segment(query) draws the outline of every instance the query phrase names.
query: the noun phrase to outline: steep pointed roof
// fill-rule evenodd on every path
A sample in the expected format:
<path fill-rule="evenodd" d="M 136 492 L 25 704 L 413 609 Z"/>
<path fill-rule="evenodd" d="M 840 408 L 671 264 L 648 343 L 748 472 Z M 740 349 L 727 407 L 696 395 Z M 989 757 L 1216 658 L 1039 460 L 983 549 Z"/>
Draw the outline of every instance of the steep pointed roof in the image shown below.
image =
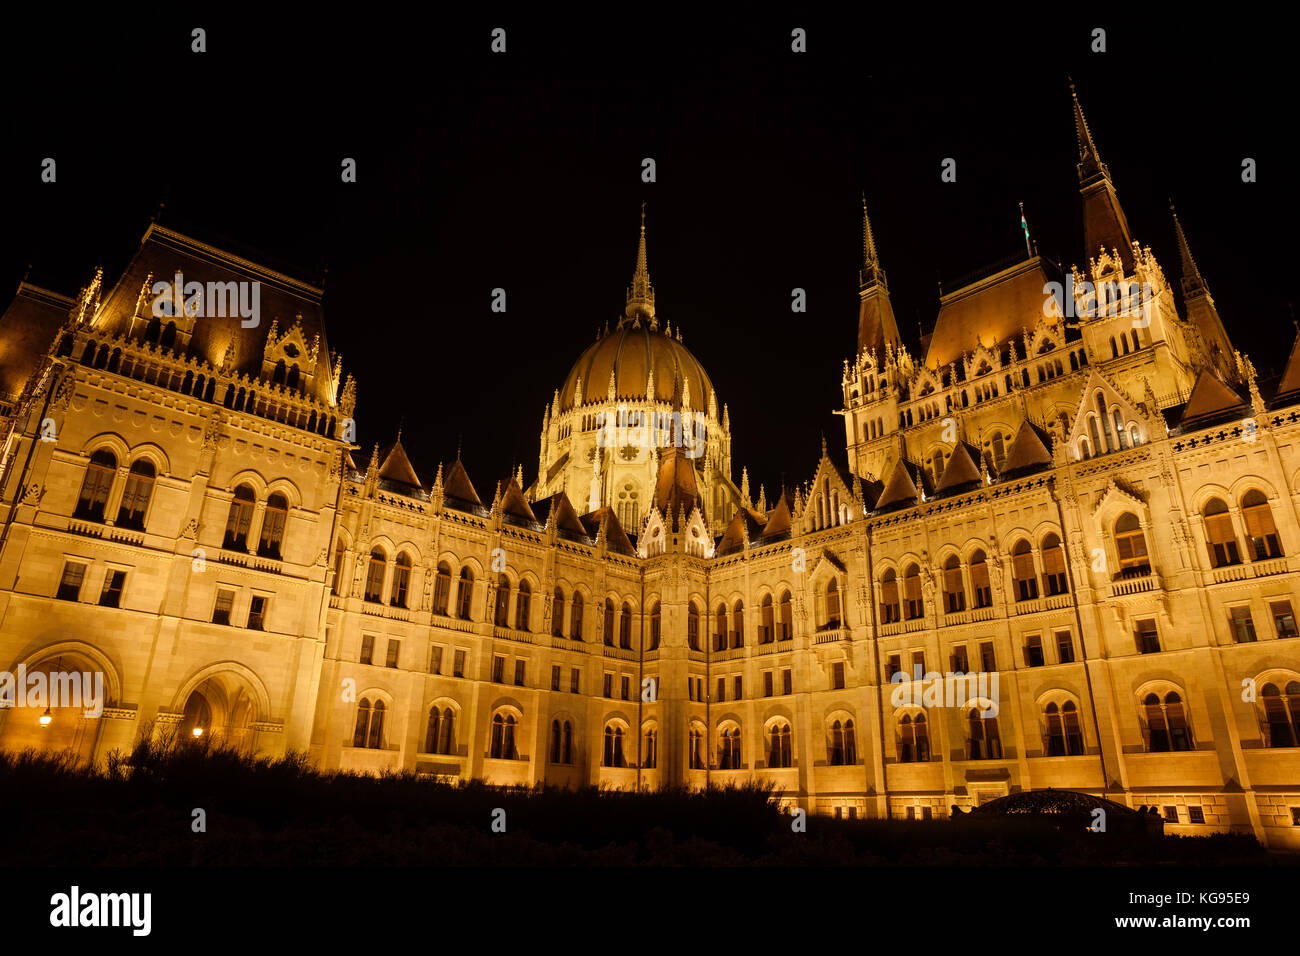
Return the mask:
<path fill-rule="evenodd" d="M 674 520 L 680 509 L 688 513 L 698 505 L 704 513 L 703 503 L 699 495 L 694 462 L 681 447 L 671 446 L 662 450 L 654 494 L 654 503 L 664 515 Z"/>
<path fill-rule="evenodd" d="M 767 516 L 766 523 L 760 536 L 766 539 L 790 532 L 792 527 L 792 496 L 788 490 L 784 490 L 778 497 L 775 505 Z"/>
<path fill-rule="evenodd" d="M 587 539 L 587 532 L 565 492 L 561 491 L 549 497 L 533 503 L 532 510 L 538 522 L 545 523 L 553 523 L 559 535 L 563 537 L 578 538 L 583 540 Z"/>
<path fill-rule="evenodd" d="M 878 356 L 882 355 L 886 343 L 897 346 L 900 340 L 887 285 L 885 273 L 880 263 L 864 196 L 862 202 L 863 230 L 863 260 L 860 269 L 860 305 L 858 343 L 858 353 L 874 348 Z"/>
<path fill-rule="evenodd" d="M 1275 399 L 1300 391 L 1300 330 L 1298 330 L 1286 365 L 1275 393 Z"/>
<path fill-rule="evenodd" d="M 1231 374 L 1233 347 L 1219 315 L 1207 285 L 1193 257 L 1184 231 L 1172 202 L 1170 210 L 1174 223 L 1181 264 L 1181 281 L 1184 308 L 1188 319 L 1196 325 L 1220 373 Z"/>
<path fill-rule="evenodd" d="M 606 506 L 581 517 L 581 521 L 591 538 L 596 538 L 603 523 L 605 529 L 606 546 L 608 550 L 630 555 L 635 553 L 635 549 L 612 508 Z"/>
<path fill-rule="evenodd" d="M 1079 151 L 1078 173 L 1084 210 L 1085 254 L 1090 258 L 1097 257 L 1102 249 L 1117 251 L 1126 272 L 1131 272 L 1134 265 L 1132 254 L 1132 239 L 1126 218 L 1117 198 L 1106 163 L 1102 162 L 1083 113 L 1073 83 L 1070 83 Z"/>
<path fill-rule="evenodd" d="M 484 507 L 471 482 L 459 457 L 445 467 L 444 487 L 444 494 L 449 506 L 467 505 L 480 510 Z M 466 510 L 462 507 L 456 510 Z"/>
<path fill-rule="evenodd" d="M 936 493 L 940 494 L 983 481 L 983 476 L 976 462 L 980 457 L 979 452 L 964 442 L 958 442 L 955 447 L 936 486 Z"/>
<path fill-rule="evenodd" d="M 399 434 L 395 442 L 380 452 L 381 463 L 378 474 L 381 479 L 411 486 L 420 487 L 421 483 L 405 451 Z"/>
<path fill-rule="evenodd" d="M 927 488 L 928 480 L 924 470 L 912 464 L 905 458 L 900 457 L 876 504 L 876 510 L 883 510 L 896 505 L 911 505 L 919 499 L 920 490 Z"/>
<path fill-rule="evenodd" d="M 641 224 L 638 251 L 635 272 L 628 290 L 624 315 L 620 318 L 618 326 L 622 328 L 625 323 L 638 320 L 647 323 L 652 331 L 657 330 L 658 323 L 655 313 L 655 292 L 648 273 L 645 228 L 645 202 L 641 208 Z"/>
<path fill-rule="evenodd" d="M 1210 420 L 1223 416 L 1229 416 L 1244 412 L 1246 407 L 1244 400 L 1209 369 L 1203 369 L 1197 378 L 1188 401 L 1182 411 L 1179 424 L 1183 426 L 1198 423 L 1206 423 Z"/>
<path fill-rule="evenodd" d="M 17 397 L 40 366 L 45 355 L 50 349 L 61 326 L 76 302 L 72 299 L 22 281 L 18 288 L 15 297 L 0 317 L 0 397 Z"/>
<path fill-rule="evenodd" d="M 762 536 L 767 520 L 766 516 L 749 507 L 738 507 L 717 546 L 717 555 L 742 549 L 746 534 L 751 542 L 758 541 Z"/>
<path fill-rule="evenodd" d="M 1020 474 L 1047 465 L 1051 465 L 1053 460 L 1050 450 L 1050 437 L 1026 419 L 1021 425 L 1009 448 L 999 477 Z"/>
<path fill-rule="evenodd" d="M 506 482 L 501 498 L 501 510 L 504 515 L 508 515 L 531 524 L 537 523 L 537 519 L 532 509 L 527 502 L 516 479 L 512 477 Z"/>

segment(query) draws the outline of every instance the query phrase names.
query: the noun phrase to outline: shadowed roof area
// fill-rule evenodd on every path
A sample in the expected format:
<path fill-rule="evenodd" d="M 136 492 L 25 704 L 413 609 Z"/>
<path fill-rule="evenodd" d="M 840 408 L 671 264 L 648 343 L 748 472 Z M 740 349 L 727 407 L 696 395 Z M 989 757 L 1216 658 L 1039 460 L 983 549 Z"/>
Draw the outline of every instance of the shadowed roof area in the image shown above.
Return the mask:
<path fill-rule="evenodd" d="M 991 348 L 1035 327 L 1045 317 L 1046 285 L 1057 270 L 1046 260 L 1036 257 L 1003 270 L 941 297 L 941 304 L 924 362 L 926 366 L 935 369 L 953 362 L 979 345 Z"/>
<path fill-rule="evenodd" d="M 74 304 L 74 300 L 42 288 L 23 282 L 19 286 L 14 298 L 0 318 L 0 397 L 17 397 L 40 365 L 43 358 L 53 343 L 55 336 Z"/>

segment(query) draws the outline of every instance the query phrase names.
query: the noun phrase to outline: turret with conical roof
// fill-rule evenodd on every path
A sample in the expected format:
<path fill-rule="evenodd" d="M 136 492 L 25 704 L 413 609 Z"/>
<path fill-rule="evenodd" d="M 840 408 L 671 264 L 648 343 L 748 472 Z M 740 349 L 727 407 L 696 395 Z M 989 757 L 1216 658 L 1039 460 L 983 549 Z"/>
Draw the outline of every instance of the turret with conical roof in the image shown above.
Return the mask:
<path fill-rule="evenodd" d="M 1131 273 L 1134 266 L 1132 251 L 1133 240 L 1123 211 L 1118 199 L 1106 164 L 1102 162 L 1083 113 L 1072 81 L 1070 87 L 1073 104 L 1079 153 L 1078 172 L 1084 212 L 1085 252 L 1089 258 L 1096 258 L 1103 248 L 1108 252 L 1115 250 L 1121 261 L 1126 273 Z"/>

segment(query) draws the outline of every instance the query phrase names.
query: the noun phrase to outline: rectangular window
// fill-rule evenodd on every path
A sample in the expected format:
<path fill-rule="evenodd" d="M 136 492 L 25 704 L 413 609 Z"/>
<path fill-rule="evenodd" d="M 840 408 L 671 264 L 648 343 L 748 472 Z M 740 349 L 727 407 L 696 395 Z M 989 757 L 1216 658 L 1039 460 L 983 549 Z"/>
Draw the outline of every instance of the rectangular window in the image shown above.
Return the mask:
<path fill-rule="evenodd" d="M 916 808 L 912 806 L 906 807 L 906 817 L 908 820 L 912 820 L 916 819 Z"/>
<path fill-rule="evenodd" d="M 1168 805 L 1163 808 L 1165 820 L 1171 823 L 1179 823 L 1178 807 L 1174 805 Z"/>
<path fill-rule="evenodd" d="M 784 669 L 782 672 L 783 694 L 788 695 L 792 694 L 792 669 Z"/>
<path fill-rule="evenodd" d="M 1276 631 L 1278 638 L 1288 638 L 1297 636 L 1297 627 L 1291 603 L 1287 601 L 1275 601 L 1270 603 L 1270 608 L 1274 617 Z"/>
<path fill-rule="evenodd" d="M 901 670 L 901 657 L 897 654 L 889 656 L 887 667 L 886 680 L 892 680 L 893 676 Z"/>
<path fill-rule="evenodd" d="M 562 671 L 560 665 L 553 665 L 551 677 L 551 687 L 552 691 L 560 691 L 561 687 L 561 679 Z"/>
<path fill-rule="evenodd" d="M 688 677 L 688 699 L 692 701 L 696 700 L 694 679 Z"/>
<path fill-rule="evenodd" d="M 212 622 L 223 625 L 229 625 L 231 611 L 233 604 L 235 591 L 226 589 L 218 589 L 213 613 Z M 363 637 L 363 648 L 365 639 Z"/>
<path fill-rule="evenodd" d="M 1041 637 L 1040 635 L 1031 635 L 1027 637 L 1024 650 L 1026 667 L 1040 667 L 1044 665 L 1044 656 Z"/>
<path fill-rule="evenodd" d="M 466 653 L 464 650 L 455 650 L 453 676 L 459 678 L 463 678 L 465 673 Z"/>
<path fill-rule="evenodd" d="M 967 673 L 969 670 L 969 665 L 967 647 L 964 643 L 953 647 L 953 652 L 951 656 L 951 670 L 957 673 Z"/>
<path fill-rule="evenodd" d="M 845 663 L 842 661 L 833 662 L 832 669 L 832 685 L 833 689 L 843 689 L 845 686 Z"/>
<path fill-rule="evenodd" d="M 492 682 L 497 683 L 504 683 L 504 671 L 505 657 L 497 655 L 493 657 L 492 672 Z"/>
<path fill-rule="evenodd" d="M 435 645 L 431 647 L 430 656 L 429 672 L 432 674 L 441 674 L 441 667 L 443 648 Z"/>
<path fill-rule="evenodd" d="M 386 651 L 386 667 L 397 669 L 400 649 L 400 640 L 390 638 L 387 642 Z"/>
<path fill-rule="evenodd" d="M 515 662 L 514 681 L 515 686 L 525 686 L 525 675 L 526 661 L 517 658 Z"/>
<path fill-rule="evenodd" d="M 703 702 L 705 697 L 704 678 L 701 677 L 696 679 L 697 688 L 696 686 L 697 701 Z"/>
<path fill-rule="evenodd" d="M 1138 652 L 1143 654 L 1160 652 L 1160 646 L 1155 619 L 1145 619 L 1137 622 L 1136 644 Z"/>
<path fill-rule="evenodd" d="M 933 815 L 932 808 L 928 806 L 922 808 L 922 820 L 929 820 L 933 819 Z"/>
<path fill-rule="evenodd" d="M 624 674 L 621 678 L 621 698 L 624 700 L 630 700 L 630 677 Z"/>
<path fill-rule="evenodd" d="M 78 600 L 85 573 L 86 567 L 84 563 L 68 561 L 65 565 L 56 595 L 57 599 L 73 601 Z"/>
<path fill-rule="evenodd" d="M 100 599 L 99 604 L 106 607 L 120 607 L 121 598 L 126 575 L 125 571 L 110 569 L 106 575 Z"/>
<path fill-rule="evenodd" d="M 981 665 L 984 672 L 989 673 L 996 671 L 996 656 L 993 642 L 987 641 L 980 644 Z"/>
<path fill-rule="evenodd" d="M 848 809 L 848 815 L 849 819 L 857 819 L 857 806 L 850 806 Z"/>
<path fill-rule="evenodd" d="M 733 684 L 733 700 L 741 700 L 743 697 L 743 689 L 742 676 L 738 675 L 734 677 Z"/>
<path fill-rule="evenodd" d="M 359 663 L 368 664 L 372 663 L 374 642 L 374 637 L 371 635 L 363 635 L 362 639 Z"/>
<path fill-rule="evenodd" d="M 1071 631 L 1056 631 L 1055 636 L 1058 653 L 1059 663 L 1070 663 L 1074 661 L 1074 652 Z"/>
<path fill-rule="evenodd" d="M 1292 822 L 1294 826 L 1300 827 L 1300 807 L 1291 807 Z"/>
<path fill-rule="evenodd" d="M 764 697 L 772 697 L 774 692 L 774 683 L 773 678 L 774 676 L 772 671 L 766 671 L 764 674 Z"/>
<path fill-rule="evenodd" d="M 613 674 L 608 672 L 603 675 L 603 695 L 605 698 L 612 699 L 613 695 Z"/>
<path fill-rule="evenodd" d="M 575 694 L 580 693 L 580 670 L 577 668 L 572 668 L 570 676 L 570 692 Z"/>
<path fill-rule="evenodd" d="M 1252 617 L 1248 606 L 1237 606 L 1230 608 L 1230 626 L 1236 643 L 1248 643 L 1257 641 Z"/>
<path fill-rule="evenodd" d="M 247 628 L 260 631 L 265 629 L 265 618 L 269 599 L 260 595 L 252 595 L 250 602 L 250 607 Z"/>
<path fill-rule="evenodd" d="M 1205 824 L 1205 819 L 1202 806 L 1188 806 L 1189 822 L 1195 824 Z"/>
<path fill-rule="evenodd" d="M 923 676 L 926 672 L 925 657 L 924 651 L 912 651 L 912 670 L 914 675 L 918 668 Z"/>
<path fill-rule="evenodd" d="M 725 689 L 725 678 L 719 677 L 717 680 L 717 685 L 715 701 L 722 702 L 726 700 Z"/>

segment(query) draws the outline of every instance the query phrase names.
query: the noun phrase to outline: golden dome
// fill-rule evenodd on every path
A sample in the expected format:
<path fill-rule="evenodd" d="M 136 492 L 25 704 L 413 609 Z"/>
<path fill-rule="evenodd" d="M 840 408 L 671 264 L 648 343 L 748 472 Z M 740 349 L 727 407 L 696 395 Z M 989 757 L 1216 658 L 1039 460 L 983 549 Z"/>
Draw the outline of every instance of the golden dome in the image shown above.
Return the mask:
<path fill-rule="evenodd" d="M 706 410 L 712 384 L 700 363 L 683 344 L 666 333 L 642 324 L 624 322 L 613 332 L 603 336 L 582 353 L 567 376 L 560 391 L 561 410 L 566 411 L 578 404 L 605 402 L 608 395 L 611 370 L 614 376 L 615 395 L 618 400 L 643 401 L 648 399 L 647 389 L 650 369 L 654 369 L 654 400 L 679 405 L 687 388 L 692 409 Z M 581 402 L 575 403 L 575 387 L 580 376 L 582 383 Z"/>

